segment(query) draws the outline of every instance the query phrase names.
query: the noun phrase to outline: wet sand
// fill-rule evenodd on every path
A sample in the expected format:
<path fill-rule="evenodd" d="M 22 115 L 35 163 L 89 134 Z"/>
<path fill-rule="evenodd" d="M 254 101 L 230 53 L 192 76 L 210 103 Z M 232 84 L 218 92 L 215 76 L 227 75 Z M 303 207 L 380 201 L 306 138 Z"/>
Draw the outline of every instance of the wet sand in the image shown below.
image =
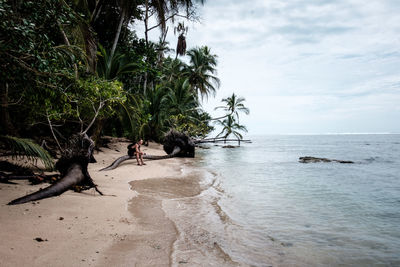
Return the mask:
<path fill-rule="evenodd" d="M 5 204 L 16 198 L 35 191 L 47 184 L 33 186 L 24 181 L 18 181 L 17 185 L 0 184 L 0 239 L 0 266 L 240 266 L 228 254 L 229 246 L 221 237 L 229 225 L 229 218 L 218 205 L 218 187 L 214 187 L 215 177 L 206 177 L 204 171 L 191 167 L 196 159 L 175 158 L 157 161 L 146 161 L 147 165 L 139 167 L 134 160 L 123 162 L 117 169 L 109 171 L 98 171 L 125 153 L 128 142 L 114 142 L 95 155 L 97 163 L 88 165 L 90 174 L 105 196 L 100 196 L 92 190 L 81 193 L 69 191 L 60 196 L 15 206 L 9 206 Z M 145 153 L 158 155 L 165 154 L 160 145 L 150 143 L 150 147 L 142 147 Z M 35 241 L 36 237 L 43 238 L 43 242 Z"/>

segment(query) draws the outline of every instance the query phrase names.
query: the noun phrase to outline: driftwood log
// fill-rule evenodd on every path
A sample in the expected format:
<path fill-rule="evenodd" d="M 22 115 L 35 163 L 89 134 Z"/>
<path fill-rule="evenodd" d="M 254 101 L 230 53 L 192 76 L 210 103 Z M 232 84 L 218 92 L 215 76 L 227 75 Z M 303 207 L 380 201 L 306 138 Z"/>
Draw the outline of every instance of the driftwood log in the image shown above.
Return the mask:
<path fill-rule="evenodd" d="M 143 159 L 155 160 L 166 159 L 174 157 L 195 157 L 195 145 L 191 139 L 186 135 L 182 133 L 175 131 L 171 130 L 165 135 L 163 144 L 163 148 L 167 155 L 161 155 L 163 156 L 155 155 L 143 155 Z M 100 170 L 101 171 L 112 170 L 118 167 L 124 161 L 137 158 L 134 156 L 124 155 L 115 160 L 111 165 Z"/>
<path fill-rule="evenodd" d="M 57 196 L 74 187 L 79 186 L 84 189 L 95 188 L 98 193 L 102 194 L 94 183 L 87 170 L 88 164 L 91 161 L 94 145 L 93 141 L 85 134 L 78 134 L 71 137 L 69 141 L 68 147 L 56 164 L 56 168 L 60 173 L 61 179 L 48 187 L 20 198 L 11 201 L 8 205 L 22 204 L 30 201 L 34 201 L 50 197 Z"/>

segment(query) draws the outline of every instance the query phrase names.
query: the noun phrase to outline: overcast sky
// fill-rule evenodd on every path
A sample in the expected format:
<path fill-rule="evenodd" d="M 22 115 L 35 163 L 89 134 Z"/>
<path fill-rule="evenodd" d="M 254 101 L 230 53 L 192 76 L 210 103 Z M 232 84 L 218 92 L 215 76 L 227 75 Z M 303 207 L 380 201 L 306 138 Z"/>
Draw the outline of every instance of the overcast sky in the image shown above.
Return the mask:
<path fill-rule="evenodd" d="M 241 123 L 247 126 L 250 134 L 319 133 L 343 133 L 400 132 L 400 0 L 229 0 L 209 0 L 199 11 L 202 23 L 190 24 L 187 40 L 188 47 L 208 45 L 213 53 L 218 55 L 218 76 L 222 82 L 215 99 L 211 98 L 204 105 L 205 109 L 214 115 L 220 115 L 213 110 L 221 99 L 235 93 L 246 98 L 246 104 L 251 110 L 250 116 L 242 115 Z M 177 39 L 170 30 L 169 40 L 171 47 L 175 48 Z M 153 37 L 158 34 L 154 30 Z"/>

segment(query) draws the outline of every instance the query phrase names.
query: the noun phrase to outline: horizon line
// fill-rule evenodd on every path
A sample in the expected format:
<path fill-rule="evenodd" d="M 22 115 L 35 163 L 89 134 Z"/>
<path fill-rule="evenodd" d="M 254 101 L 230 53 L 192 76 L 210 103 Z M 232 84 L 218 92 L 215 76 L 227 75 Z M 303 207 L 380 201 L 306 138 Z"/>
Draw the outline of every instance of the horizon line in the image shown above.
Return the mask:
<path fill-rule="evenodd" d="M 257 135 L 396 135 L 400 134 L 400 132 L 349 132 L 337 133 L 331 132 L 333 133 L 264 133 L 250 134 L 246 134 L 246 136 Z"/>

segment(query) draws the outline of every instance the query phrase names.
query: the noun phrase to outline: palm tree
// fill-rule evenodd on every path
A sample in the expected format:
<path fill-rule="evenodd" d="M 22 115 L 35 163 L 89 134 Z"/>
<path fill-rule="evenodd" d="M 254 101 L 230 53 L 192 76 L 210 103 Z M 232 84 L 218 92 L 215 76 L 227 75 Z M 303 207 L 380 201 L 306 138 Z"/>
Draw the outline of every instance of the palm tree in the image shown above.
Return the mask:
<path fill-rule="evenodd" d="M 104 47 L 99 44 L 99 58 L 98 62 L 97 69 L 98 76 L 103 78 L 107 80 L 113 80 L 117 78 L 121 75 L 125 73 L 132 73 L 138 69 L 138 64 L 132 62 L 128 62 L 127 58 L 124 55 L 117 52 L 112 55 L 107 52 Z"/>
<path fill-rule="evenodd" d="M 210 49 L 206 46 L 202 46 L 204 47 L 198 48 L 190 49 L 187 53 L 190 59 L 190 62 L 185 71 L 186 74 L 189 78 L 189 82 L 193 89 L 196 93 L 201 95 L 202 100 L 204 96 L 207 98 L 209 94 L 215 94 L 216 90 L 220 85 L 220 80 L 215 76 L 216 72 L 217 60 L 217 56 L 210 53 Z"/>
<path fill-rule="evenodd" d="M 204 4 L 205 0 L 150 0 L 145 0 L 145 10 L 144 14 L 145 16 L 144 20 L 145 26 L 145 39 L 148 44 L 148 32 L 155 28 L 159 27 L 162 33 L 166 31 L 166 25 L 168 21 L 174 21 L 175 17 L 179 16 L 188 19 L 195 19 L 193 18 L 195 11 L 195 6 L 194 2 L 200 3 L 202 5 Z M 149 13 L 155 14 L 157 20 L 157 24 L 151 27 L 148 26 L 148 21 L 151 16 Z M 180 13 L 181 9 L 185 11 L 185 15 Z"/>
<path fill-rule="evenodd" d="M 218 124 L 223 127 L 222 130 L 216 137 L 217 138 L 222 135 L 226 144 L 226 139 L 232 134 L 237 138 L 239 146 L 240 146 L 240 140 L 244 138 L 243 137 L 241 133 L 238 131 L 242 131 L 247 132 L 247 128 L 244 126 L 237 123 L 232 115 L 228 115 L 227 118 L 222 121 L 217 121 Z"/>
<path fill-rule="evenodd" d="M 244 106 L 243 102 L 246 100 L 242 97 L 238 97 L 234 92 L 231 97 L 229 97 L 222 99 L 222 102 L 224 102 L 227 104 L 224 106 L 219 106 L 215 108 L 215 110 L 219 109 L 223 109 L 224 111 L 228 112 L 228 114 L 222 117 L 216 119 L 219 119 L 224 118 L 230 115 L 236 115 L 236 117 L 239 123 L 239 112 L 243 112 L 247 115 L 251 112 L 248 108 Z"/>
<path fill-rule="evenodd" d="M 145 136 L 157 141 L 159 141 L 162 135 L 165 130 L 165 123 L 168 117 L 168 100 L 167 98 L 168 88 L 162 86 L 162 85 L 158 85 L 147 92 L 146 98 L 143 102 L 143 120 L 142 124 L 140 128 L 140 135 L 143 136 L 146 134 L 149 136 Z"/>
<path fill-rule="evenodd" d="M 172 87 L 167 95 L 167 97 L 169 108 L 169 112 L 174 115 L 180 115 L 178 114 L 189 115 L 196 111 L 199 105 L 197 98 L 193 94 L 190 89 L 190 85 L 188 79 L 181 78 L 176 80 Z"/>
<path fill-rule="evenodd" d="M 184 71 L 187 67 L 185 63 L 178 59 L 173 59 L 169 57 L 164 60 L 162 67 L 162 75 L 161 80 L 166 83 L 171 83 L 174 81 L 179 79 L 184 76 Z"/>

